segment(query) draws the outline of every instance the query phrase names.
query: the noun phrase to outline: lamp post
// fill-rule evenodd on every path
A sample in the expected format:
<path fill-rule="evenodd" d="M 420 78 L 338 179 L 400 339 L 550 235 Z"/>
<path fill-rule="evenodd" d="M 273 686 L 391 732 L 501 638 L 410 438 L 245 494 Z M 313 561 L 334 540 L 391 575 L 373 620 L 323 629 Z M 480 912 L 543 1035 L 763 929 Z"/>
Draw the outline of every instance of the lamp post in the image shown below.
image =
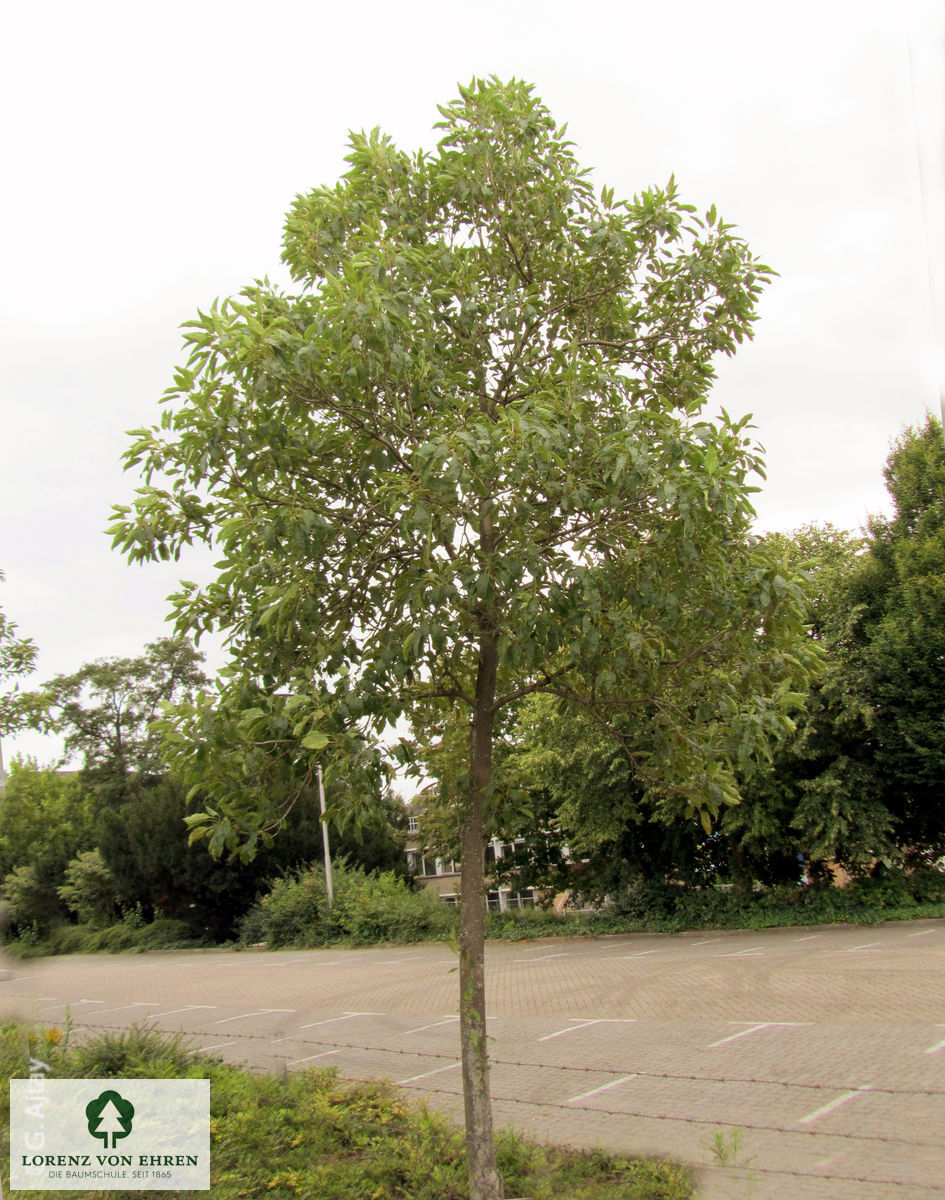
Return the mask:
<path fill-rule="evenodd" d="M 321 765 L 319 763 L 316 768 L 319 794 L 324 855 L 325 876 L 328 906 L 330 910 L 333 903 L 333 885 L 329 841 L 328 827 L 325 818 L 326 806 Z"/>

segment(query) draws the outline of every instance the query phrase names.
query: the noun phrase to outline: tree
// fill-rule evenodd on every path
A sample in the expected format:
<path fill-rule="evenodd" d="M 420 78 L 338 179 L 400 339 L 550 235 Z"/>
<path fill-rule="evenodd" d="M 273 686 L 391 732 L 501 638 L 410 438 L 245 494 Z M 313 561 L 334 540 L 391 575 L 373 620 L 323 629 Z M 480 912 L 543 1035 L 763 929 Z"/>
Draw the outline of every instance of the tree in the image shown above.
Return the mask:
<path fill-rule="evenodd" d="M 40 875 L 33 862 L 15 868 L 4 877 L 1 892 L 4 901 L 3 924 L 10 920 L 20 935 L 27 931 L 34 937 L 41 935 L 62 916 L 62 909 L 57 899 L 56 893 Z"/>
<path fill-rule="evenodd" d="M 8 619 L 0 608 L 0 684 L 6 685 L 9 680 L 16 680 L 33 672 L 38 654 L 37 648 L 31 639 L 18 637 L 16 623 Z M 22 726 L 25 719 L 16 698 L 17 685 L 15 683 L 12 692 L 0 692 L 0 739 Z M 2 754 L 2 744 L 0 744 L 0 793 L 6 787 L 6 779 Z M 0 583 L 5 575 L 0 570 Z"/>
<path fill-rule="evenodd" d="M 945 804 L 941 798 L 945 772 L 945 725 L 940 704 L 945 685 L 945 453 L 939 422 L 930 416 L 922 427 L 906 429 L 893 446 L 884 473 L 893 504 L 893 516 L 872 518 L 864 537 L 826 527 L 797 530 L 792 539 L 812 564 L 812 635 L 825 652 L 824 670 L 811 687 L 796 733 L 776 755 L 773 767 L 747 787 L 749 804 L 725 817 L 736 827 L 747 812 L 759 812 L 793 838 L 822 872 L 833 861 L 854 872 L 871 869 L 878 860 L 933 862 L 945 852 Z"/>
<path fill-rule="evenodd" d="M 142 656 L 94 660 L 70 675 L 60 675 L 46 683 L 33 704 L 54 729 L 63 733 L 66 755 L 83 755 L 82 786 L 95 797 L 95 843 L 116 883 L 118 898 L 127 909 L 139 903 L 150 913 L 162 904 L 170 908 L 175 876 L 186 872 L 183 821 L 185 812 L 180 791 L 168 779 L 160 754 L 160 735 L 152 728 L 164 704 L 190 695 L 206 680 L 199 666 L 203 656 L 184 638 L 161 638 L 147 645 Z M 167 823 L 176 819 L 176 828 Z"/>
<path fill-rule="evenodd" d="M 578 893 L 585 901 L 619 903 L 626 892 L 639 882 L 669 878 L 682 884 L 701 880 L 706 832 L 698 819 L 661 821 L 631 760 L 614 737 L 585 713 L 564 710 L 554 697 L 538 695 L 523 702 L 504 757 L 503 775 L 517 786 L 518 799 L 499 812 L 500 836 L 504 841 L 522 840 L 525 844 L 497 864 L 497 876 L 522 886 Z"/>
<path fill-rule="evenodd" d="M 69 862 L 64 873 L 65 883 L 57 888 L 58 895 L 77 916 L 80 922 L 108 924 L 115 918 L 118 903 L 117 882 L 105 863 L 99 849 L 81 852 Z"/>
<path fill-rule="evenodd" d="M 85 819 L 77 842 L 74 810 L 51 802 L 41 809 L 41 782 L 52 797 L 64 789 L 66 782 L 15 767 L 6 801 L 1 805 L 0 872 L 33 863 L 58 915 L 56 896 L 68 859 L 95 846 L 114 882 L 116 902 L 127 911 L 139 906 L 149 919 L 156 913 L 186 921 L 195 935 L 218 940 L 233 936 L 236 923 L 271 877 L 320 857 L 322 844 L 318 799 L 308 790 L 292 805 L 300 781 L 287 754 L 280 757 L 259 746 L 251 759 L 239 753 L 251 745 L 237 734 L 238 720 L 230 718 L 224 696 L 197 689 L 204 680 L 196 651 L 185 640 L 160 639 L 134 658 L 99 660 L 49 682 L 41 692 L 19 698 L 65 733 L 66 751 L 83 754 L 85 767 L 69 786 Z M 205 795 L 186 793 L 212 764 L 213 782 L 227 769 L 236 795 L 254 802 L 263 790 L 271 802 L 285 794 L 285 833 L 278 843 L 237 872 L 188 845 L 186 822 L 206 804 Z M 377 790 L 362 802 L 359 826 L 332 832 L 336 853 L 369 866 L 400 866 L 388 810 Z M 164 706 L 176 704 L 181 712 L 193 712 L 204 736 L 211 725 L 220 728 L 208 761 L 204 745 L 189 746 L 178 732 L 174 743 L 162 744 Z M 344 808 L 341 781 L 329 785 L 336 811 Z M 247 689 L 239 715 L 242 719 L 259 688 Z M 251 730 L 258 724 L 259 710 L 248 718 Z"/>
<path fill-rule="evenodd" d="M 39 768 L 35 762 L 13 759 L 7 788 L 0 796 L 0 877 L 8 878 L 19 871 L 13 884 L 20 913 L 18 924 L 25 928 L 35 922 L 44 926 L 67 915 L 56 893 L 66 865 L 76 854 L 94 846 L 94 809 L 89 796 L 75 775 Z"/>
<path fill-rule="evenodd" d="M 39 767 L 34 760 L 22 761 L 17 757 L 12 763 L 8 787 L 0 800 L 0 874 L 11 871 L 15 866 L 33 862 L 39 865 L 44 876 L 60 876 L 66 863 L 81 850 L 91 848 L 94 810 L 76 775 Z"/>
<path fill-rule="evenodd" d="M 199 666 L 204 657 L 184 638 L 161 638 L 146 645 L 144 653 L 138 657 L 101 659 L 88 663 L 72 674 L 58 676 L 46 683 L 35 701 L 38 708 L 45 710 L 52 725 L 64 735 L 66 755 L 82 754 L 86 773 L 101 778 L 108 776 L 120 782 L 133 775 L 139 778 L 164 771 L 160 756 L 160 736 L 151 726 L 160 715 L 162 705 L 192 695 L 206 680 Z"/>
<path fill-rule="evenodd" d="M 909 856 L 932 862 L 945 852 L 945 718 L 941 704 L 945 689 L 945 449 L 940 421 L 929 414 L 923 426 L 906 428 L 893 446 L 883 474 L 894 506 L 892 517 L 871 519 L 867 550 L 851 587 L 851 599 L 858 613 L 855 662 L 863 683 L 863 696 L 871 711 L 873 759 L 881 800 L 892 818 L 894 842 Z"/>
<path fill-rule="evenodd" d="M 858 647 L 862 611 L 859 583 L 867 546 L 866 539 L 829 525 L 805 527 L 778 539 L 803 562 L 812 581 L 809 589 L 811 637 L 824 654 L 822 668 L 811 684 L 794 734 L 776 749 L 770 768 L 757 774 L 743 789 L 744 804 L 727 814 L 722 828 L 748 869 L 769 878 L 765 863 L 791 861 L 800 851 L 808 861 L 815 876 L 828 876 L 832 863 L 856 873 L 894 850 L 889 813 L 883 804 L 874 763 L 873 712 L 866 693 Z"/>
<path fill-rule="evenodd" d="M 165 708 L 164 717 L 155 727 L 162 737 L 162 753 L 179 778 L 190 785 L 190 795 L 211 797 L 220 808 L 190 816 L 193 842 L 210 833 L 210 850 L 217 855 L 233 840 L 236 830 L 253 826 L 262 811 L 268 813 L 268 821 L 253 828 L 238 850 L 243 863 L 254 858 L 260 838 L 266 843 L 280 831 L 299 801 L 316 796 L 318 766 L 311 752 L 323 750 L 334 739 L 335 751 L 326 766 L 324 785 L 334 802 L 328 812 L 337 825 L 351 827 L 356 839 L 364 824 L 375 828 L 388 824 L 383 799 L 388 775 L 376 749 L 345 733 L 345 721 L 332 714 L 326 700 L 309 693 L 284 694 L 268 692 L 256 682 L 245 678 L 225 684 L 218 681 L 216 691 L 198 693 L 192 700 Z M 328 724 L 334 736 L 311 726 L 315 720 Z"/>
<path fill-rule="evenodd" d="M 454 732 L 466 724 L 462 794 L 456 798 L 462 867 L 459 1001 L 471 1200 L 502 1196 L 492 1140 L 483 973 L 483 842 L 501 782 L 492 773 L 495 732 L 504 712 L 528 694 L 546 691 L 610 724 L 617 713 L 639 776 L 665 815 L 711 817 L 736 798 L 727 721 L 751 710 L 736 757 L 748 758 L 793 702 L 803 604 L 799 588 L 750 537 L 749 478 L 761 465 L 740 421 L 702 417 L 716 353 L 730 353 L 747 336 L 767 271 L 711 208 L 704 218 L 679 200 L 674 181 L 624 204 L 605 188 L 597 199 L 563 132 L 525 84 L 476 81 L 441 111 L 442 140 L 434 154 L 402 152 L 377 132 L 352 135 L 348 172 L 339 184 L 298 197 L 288 216 L 283 256 L 299 289 L 287 296 L 264 280 L 188 323 L 189 361 L 176 375 L 160 426 L 137 431 L 125 462 L 145 475 L 135 503 L 116 510 L 114 542 L 132 560 L 173 558 L 195 539 L 216 544 L 220 573 L 204 588 L 186 582 L 174 599 L 178 631 L 226 630 L 237 675 L 301 700 L 291 733 L 303 747 L 335 722 L 370 737 L 389 729 L 399 717 L 447 712 Z M 274 818 L 263 799 L 261 811 L 235 814 L 221 803 L 215 823 L 231 853 Z M 307 700 L 314 688 L 332 710 L 328 721 Z"/>

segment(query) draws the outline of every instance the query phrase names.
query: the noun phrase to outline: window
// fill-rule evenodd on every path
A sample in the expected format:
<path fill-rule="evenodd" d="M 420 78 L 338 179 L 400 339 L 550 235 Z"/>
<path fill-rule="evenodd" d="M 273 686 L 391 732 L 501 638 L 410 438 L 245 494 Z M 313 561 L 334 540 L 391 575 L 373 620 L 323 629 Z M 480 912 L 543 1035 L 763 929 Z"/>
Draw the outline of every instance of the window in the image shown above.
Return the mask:
<path fill-rule="evenodd" d="M 407 819 L 407 829 L 409 833 L 417 833 L 419 830 L 419 825 L 418 818 L 413 815 L 409 815 Z"/>

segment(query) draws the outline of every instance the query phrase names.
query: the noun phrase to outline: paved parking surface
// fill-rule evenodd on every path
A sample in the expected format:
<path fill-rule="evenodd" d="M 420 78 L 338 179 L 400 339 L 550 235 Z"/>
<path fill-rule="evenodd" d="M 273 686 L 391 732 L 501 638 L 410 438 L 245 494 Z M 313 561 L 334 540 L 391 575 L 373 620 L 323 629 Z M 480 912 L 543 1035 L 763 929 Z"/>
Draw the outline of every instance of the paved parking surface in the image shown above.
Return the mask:
<path fill-rule="evenodd" d="M 875 927 L 616 937 L 489 945 L 487 988 L 496 1118 L 548 1140 L 673 1155 L 698 1167 L 703 1200 L 790 1197 L 800 1200 L 916 1200 L 945 1194 L 945 921 L 928 921 Z M 0 983 L 0 1011 L 62 1026 L 67 1012 L 78 1029 L 149 1023 L 184 1032 L 201 1051 L 279 1071 L 329 1064 L 348 1076 L 385 1076 L 457 1117 L 461 1116 L 456 957 L 442 945 L 360 951 L 198 952 L 65 958 L 11 968 Z M 718 1139 L 734 1163 L 721 1170 L 711 1149 Z"/>

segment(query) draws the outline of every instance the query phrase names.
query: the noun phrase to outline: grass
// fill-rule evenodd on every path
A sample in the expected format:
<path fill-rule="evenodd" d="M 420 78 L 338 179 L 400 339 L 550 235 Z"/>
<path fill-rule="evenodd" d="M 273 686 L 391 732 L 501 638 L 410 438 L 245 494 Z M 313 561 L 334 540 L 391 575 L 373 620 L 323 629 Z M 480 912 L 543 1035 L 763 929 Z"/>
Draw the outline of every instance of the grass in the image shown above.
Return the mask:
<path fill-rule="evenodd" d="M 467 1200 L 462 1134 L 443 1117 L 397 1092 L 391 1084 L 344 1081 L 332 1070 L 311 1070 L 280 1077 L 257 1073 L 191 1053 L 181 1038 L 144 1028 L 105 1034 L 75 1045 L 69 1029 L 29 1032 L 21 1023 L 0 1023 L 0 1067 L 8 1078 L 28 1075 L 27 1051 L 48 1064 L 50 1077 L 210 1078 L 211 1089 L 211 1200 L 286 1200 L 298 1196 L 314 1200 Z M 499 1162 L 509 1196 L 528 1196 L 538 1200 L 690 1200 L 694 1190 L 689 1172 L 676 1164 L 536 1145 L 506 1130 L 497 1136 Z M 5 1116 L 0 1153 L 8 1162 L 9 1088 L 3 1084 L 0 1094 Z M 115 1198 L 140 1196 L 138 1192 L 113 1192 Z M 183 1193 L 179 1197 L 205 1198 L 206 1192 Z M 33 1192 L 53 1200 L 59 1193 Z M 98 1192 L 72 1192 L 90 1199 Z"/>

